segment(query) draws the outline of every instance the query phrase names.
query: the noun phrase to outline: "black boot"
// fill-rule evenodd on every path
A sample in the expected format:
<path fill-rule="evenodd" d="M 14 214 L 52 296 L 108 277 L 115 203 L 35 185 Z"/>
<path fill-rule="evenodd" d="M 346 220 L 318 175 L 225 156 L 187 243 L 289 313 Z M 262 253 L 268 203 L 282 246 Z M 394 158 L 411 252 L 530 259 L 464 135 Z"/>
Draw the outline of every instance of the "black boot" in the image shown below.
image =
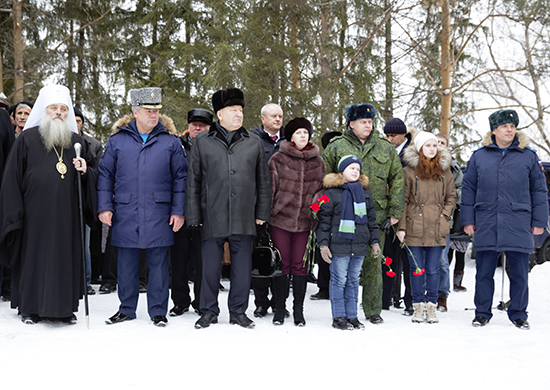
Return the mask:
<path fill-rule="evenodd" d="M 288 286 L 288 275 L 282 275 L 273 278 L 273 290 L 274 312 L 274 316 L 272 321 L 274 325 L 283 325 L 286 311 L 286 301 Z"/>
<path fill-rule="evenodd" d="M 295 325 L 300 327 L 305 326 L 306 323 L 303 314 L 303 306 L 306 293 L 307 285 L 307 276 L 293 276 L 293 292 L 294 300 L 293 311 L 294 321 Z"/>
<path fill-rule="evenodd" d="M 466 288 L 461 285 L 463 279 L 464 271 L 454 271 L 453 284 L 453 291 L 458 292 L 463 292 L 467 291 L 467 288 Z"/>

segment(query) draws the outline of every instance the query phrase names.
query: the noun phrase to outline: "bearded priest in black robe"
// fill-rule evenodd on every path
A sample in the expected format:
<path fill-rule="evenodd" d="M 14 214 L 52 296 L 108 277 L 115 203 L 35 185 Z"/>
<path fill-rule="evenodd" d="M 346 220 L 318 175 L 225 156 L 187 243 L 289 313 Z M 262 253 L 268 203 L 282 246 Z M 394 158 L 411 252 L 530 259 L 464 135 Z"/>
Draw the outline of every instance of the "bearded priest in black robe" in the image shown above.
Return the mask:
<path fill-rule="evenodd" d="M 86 143 L 78 133 L 69 91 L 65 86 L 51 85 L 42 88 L 22 133 L 16 140 L 11 150 L 5 167 L 0 196 L 0 261 L 12 268 L 12 286 L 11 307 L 19 310 L 24 323 L 33 324 L 44 319 L 75 324 L 78 306 L 83 290 L 82 257 L 77 175 L 81 175 L 84 216 L 89 226 L 94 224 L 96 201 L 95 192 L 96 174 L 93 169 L 89 169 L 92 159 Z M 77 142 L 81 144 L 81 158 L 76 158 L 74 146 Z"/>

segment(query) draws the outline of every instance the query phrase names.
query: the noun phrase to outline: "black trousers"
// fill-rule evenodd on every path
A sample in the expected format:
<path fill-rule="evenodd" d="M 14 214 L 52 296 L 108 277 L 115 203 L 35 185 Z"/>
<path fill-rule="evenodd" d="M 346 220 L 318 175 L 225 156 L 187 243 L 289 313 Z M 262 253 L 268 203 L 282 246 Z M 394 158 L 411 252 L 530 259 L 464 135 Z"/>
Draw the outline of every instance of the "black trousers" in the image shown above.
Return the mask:
<path fill-rule="evenodd" d="M 401 278 L 403 277 L 405 288 L 405 293 L 403 297 L 404 301 L 405 307 L 412 307 L 412 295 L 410 283 L 410 266 L 405 248 L 401 248 L 401 244 L 392 228 L 390 233 L 386 235 L 385 244 L 383 250 L 384 255 L 392 259 L 391 269 L 396 273 L 396 277 L 390 277 L 385 274 L 390 269 L 384 265 L 382 266 L 383 280 L 383 289 L 382 304 L 383 308 L 389 308 L 392 303 L 392 298 L 395 307 L 399 307 L 402 296 L 401 293 Z"/>
<path fill-rule="evenodd" d="M 318 269 L 317 284 L 320 292 L 326 293 L 326 295 L 329 295 L 330 268 L 330 265 L 322 259 L 318 245 L 315 250 L 315 260 L 318 265 Z"/>
<path fill-rule="evenodd" d="M 223 246 L 226 241 L 229 242 L 231 261 L 231 268 L 230 275 L 231 285 L 229 293 L 228 302 L 229 311 L 231 315 L 236 315 L 245 313 L 248 306 L 252 267 L 252 236 L 240 235 L 236 235 L 223 238 L 213 238 L 203 241 L 201 246 L 202 256 L 202 265 L 203 269 L 200 296 L 200 312 L 219 315 L 219 308 L 218 299 L 220 276 L 222 266 L 223 250 Z"/>
<path fill-rule="evenodd" d="M 183 227 L 179 231 L 174 234 L 174 245 L 170 247 L 171 281 L 171 298 L 174 304 L 180 306 L 187 308 L 192 305 L 194 309 L 199 310 L 199 302 L 202 271 L 201 248 L 201 234 L 200 229 Z M 191 302 L 189 283 L 188 284 L 190 264 L 194 261 L 195 267 L 195 276 L 193 292 L 194 292 L 194 300 Z"/>

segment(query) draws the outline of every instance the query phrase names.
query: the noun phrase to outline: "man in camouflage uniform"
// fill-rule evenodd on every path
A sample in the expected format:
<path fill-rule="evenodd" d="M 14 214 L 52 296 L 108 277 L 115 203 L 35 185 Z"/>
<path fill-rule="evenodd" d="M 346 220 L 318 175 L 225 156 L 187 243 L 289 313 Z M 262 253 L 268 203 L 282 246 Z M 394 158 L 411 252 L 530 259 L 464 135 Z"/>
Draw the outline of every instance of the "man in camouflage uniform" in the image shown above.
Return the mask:
<path fill-rule="evenodd" d="M 337 173 L 339 159 L 346 155 L 354 155 L 360 158 L 362 162 L 362 171 L 369 179 L 369 188 L 375 202 L 376 219 L 382 231 L 387 230 L 401 219 L 404 206 L 404 179 L 402 166 L 398 155 L 389 140 L 380 136 L 379 132 L 373 129 L 373 120 L 377 112 L 373 105 L 368 103 L 354 105 L 346 107 L 346 114 L 348 127 L 342 136 L 333 138 L 322 155 L 326 163 L 327 173 Z M 362 297 L 362 305 L 367 320 L 374 324 L 382 323 L 383 319 L 380 315 L 382 308 L 382 281 L 381 260 L 373 257 L 369 248 L 369 254 L 363 263 L 361 279 L 363 288 Z M 381 240 L 380 247 L 384 247 L 384 234 L 381 234 Z"/>

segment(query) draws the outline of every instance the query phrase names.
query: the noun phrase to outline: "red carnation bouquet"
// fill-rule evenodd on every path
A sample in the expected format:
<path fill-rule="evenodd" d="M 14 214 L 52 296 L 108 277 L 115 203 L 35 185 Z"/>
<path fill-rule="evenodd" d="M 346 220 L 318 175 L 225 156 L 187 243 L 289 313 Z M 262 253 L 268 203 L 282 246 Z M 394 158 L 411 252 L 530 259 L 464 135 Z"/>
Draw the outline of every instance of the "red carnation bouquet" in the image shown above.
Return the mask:
<path fill-rule="evenodd" d="M 313 223 L 310 231 L 307 242 L 306 249 L 303 259 L 303 267 L 310 266 L 314 263 L 314 257 L 312 254 L 315 250 L 317 243 L 316 231 L 316 227 L 317 223 Z M 314 221 L 318 221 L 318 217 L 317 215 L 320 210 L 321 205 L 330 201 L 329 197 L 325 194 L 317 199 L 317 202 L 313 202 L 310 207 Z"/>

